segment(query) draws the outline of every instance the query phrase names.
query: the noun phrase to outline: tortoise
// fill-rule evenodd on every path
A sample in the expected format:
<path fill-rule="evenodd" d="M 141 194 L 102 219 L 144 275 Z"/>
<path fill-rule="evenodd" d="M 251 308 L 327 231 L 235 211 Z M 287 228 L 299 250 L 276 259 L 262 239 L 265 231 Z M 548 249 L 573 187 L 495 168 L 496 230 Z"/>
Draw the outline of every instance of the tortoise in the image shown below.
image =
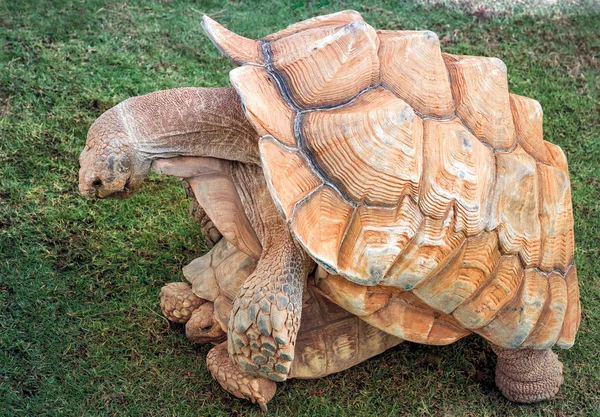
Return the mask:
<path fill-rule="evenodd" d="M 220 239 L 209 253 L 191 262 L 183 271 L 190 284 L 183 282 L 173 282 L 165 285 L 161 290 L 161 308 L 165 316 L 171 321 L 185 324 L 188 338 L 198 344 L 209 343 L 218 344 L 207 355 L 208 369 L 216 380 L 227 390 L 239 398 L 245 398 L 259 404 L 266 412 L 266 404 L 275 395 L 276 385 L 272 380 L 242 375 L 235 367 L 223 368 L 221 364 L 228 356 L 226 343 L 222 343 L 225 339 L 233 301 L 240 287 L 256 266 L 255 260 L 231 244 L 225 239 Z M 372 326 L 328 300 L 315 285 L 315 276 L 310 275 L 303 296 L 303 311 L 302 326 L 296 340 L 296 353 L 288 378 L 311 379 L 318 378 L 342 371 L 399 344 L 402 340 Z"/>
<path fill-rule="evenodd" d="M 373 326 L 403 339 L 442 346 L 474 332 L 487 338 L 498 355 L 496 382 L 505 396 L 513 401 L 533 402 L 554 396 L 562 382 L 562 368 L 551 346 L 571 347 L 578 329 L 580 314 L 578 287 L 573 255 L 573 223 L 567 162 L 560 148 L 543 140 L 541 106 L 534 100 L 508 93 L 505 65 L 498 59 L 441 54 L 437 37 L 430 31 L 374 31 L 357 12 L 347 11 L 303 21 L 256 42 L 234 34 L 205 16 L 202 23 L 211 40 L 239 66 L 229 74 L 239 97 L 229 89 L 178 89 L 130 99 L 108 111 L 92 125 L 81 159 L 80 188 L 82 195 L 127 197 L 136 191 L 151 166 L 164 173 L 188 178 L 197 199 L 224 238 L 258 261 L 256 270 L 248 277 L 235 298 L 227 332 L 229 358 L 221 356 L 221 366 L 231 368 L 231 360 L 242 373 L 279 381 L 287 378 L 293 362 L 305 280 L 317 261 L 318 288 L 330 299 Z"/>

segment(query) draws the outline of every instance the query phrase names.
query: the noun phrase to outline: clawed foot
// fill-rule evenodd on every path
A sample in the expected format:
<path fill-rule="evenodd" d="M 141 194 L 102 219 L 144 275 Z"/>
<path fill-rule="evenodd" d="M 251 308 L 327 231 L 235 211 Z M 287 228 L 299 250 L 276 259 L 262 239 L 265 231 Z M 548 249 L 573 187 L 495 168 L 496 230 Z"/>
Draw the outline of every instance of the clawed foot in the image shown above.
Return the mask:
<path fill-rule="evenodd" d="M 267 411 L 267 403 L 274 397 L 276 389 L 276 383 L 266 378 L 254 377 L 242 374 L 237 367 L 231 361 L 227 349 L 227 343 L 223 342 L 210 350 L 207 356 L 207 364 L 209 371 L 222 388 L 229 392 L 238 398 L 250 400 L 253 403 L 258 404 L 263 411 Z"/>
<path fill-rule="evenodd" d="M 162 287 L 160 295 L 160 306 L 163 313 L 168 320 L 177 323 L 185 323 L 189 321 L 193 312 L 206 301 L 198 297 L 193 293 L 190 285 L 182 282 L 169 283 Z"/>
<path fill-rule="evenodd" d="M 528 349 L 505 349 L 493 345 L 494 350 L 498 356 L 498 360 L 496 368 L 496 384 L 506 398 L 512 401 L 522 403 L 534 403 L 549 399 L 555 396 L 563 382 L 563 366 L 558 357 L 551 349 L 540 350 Z"/>

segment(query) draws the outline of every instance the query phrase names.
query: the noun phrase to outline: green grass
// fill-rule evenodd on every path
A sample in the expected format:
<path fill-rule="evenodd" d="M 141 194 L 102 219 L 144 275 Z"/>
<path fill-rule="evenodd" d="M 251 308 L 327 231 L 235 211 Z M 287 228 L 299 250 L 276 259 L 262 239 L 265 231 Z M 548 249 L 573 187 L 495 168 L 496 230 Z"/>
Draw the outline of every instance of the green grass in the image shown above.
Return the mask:
<path fill-rule="evenodd" d="M 279 392 L 270 405 L 270 415 L 561 416 L 600 414 L 600 153 L 599 96 L 600 14 L 590 10 L 571 16 L 501 16 L 485 19 L 442 8 L 388 1 L 374 3 L 325 1 L 207 2 L 0 1 L 0 415 L 13 416 L 165 416 L 260 415 L 258 408 L 227 395 L 210 377 L 203 361 L 209 347 L 195 347 L 186 339 L 181 326 L 170 326 L 160 314 L 157 295 L 163 283 L 181 280 L 181 267 L 205 252 L 198 226 L 187 217 L 187 202 L 178 182 L 153 176 L 131 200 L 86 201 L 77 192 L 78 155 L 84 144 L 88 126 L 106 109 L 131 96 L 180 86 L 226 86 L 231 66 L 206 39 L 200 27 L 201 12 L 208 13 L 232 29 L 247 36 L 260 37 L 301 19 L 347 8 L 357 9 L 373 26 L 383 29 L 429 29 L 438 33 L 447 52 L 500 57 L 508 66 L 511 91 L 540 100 L 545 112 L 545 138 L 563 147 L 570 162 L 577 245 L 576 260 L 580 279 L 583 314 L 578 340 L 571 350 L 559 352 L 565 367 L 565 383 L 555 400 L 528 406 L 511 404 L 500 395 L 493 383 L 494 356 L 479 337 L 469 337 L 449 347 L 435 347 L 406 343 L 348 371 L 316 381 L 289 381 L 279 385 Z"/>

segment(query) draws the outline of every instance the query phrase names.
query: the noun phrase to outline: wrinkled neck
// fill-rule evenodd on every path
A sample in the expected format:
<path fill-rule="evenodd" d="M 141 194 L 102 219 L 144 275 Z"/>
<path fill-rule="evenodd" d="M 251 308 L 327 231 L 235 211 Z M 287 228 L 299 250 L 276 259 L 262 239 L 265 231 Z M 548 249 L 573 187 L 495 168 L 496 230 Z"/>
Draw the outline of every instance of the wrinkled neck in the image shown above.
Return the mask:
<path fill-rule="evenodd" d="M 150 159 L 169 158 L 180 156 L 191 156 L 210 157 L 254 164 L 260 164 L 258 152 L 258 135 L 246 119 L 235 90 L 231 88 L 182 88 L 162 91 L 128 99 L 114 108 L 120 115 L 129 145 L 132 149 Z"/>

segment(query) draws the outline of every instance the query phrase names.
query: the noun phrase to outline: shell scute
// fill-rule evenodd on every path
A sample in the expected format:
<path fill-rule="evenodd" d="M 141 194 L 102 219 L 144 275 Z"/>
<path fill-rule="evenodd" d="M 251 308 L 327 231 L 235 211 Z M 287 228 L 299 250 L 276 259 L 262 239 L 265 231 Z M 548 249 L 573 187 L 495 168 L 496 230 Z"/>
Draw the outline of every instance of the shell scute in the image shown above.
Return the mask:
<path fill-rule="evenodd" d="M 549 290 L 548 299 L 546 303 L 545 308 L 537 322 L 536 326 L 528 338 L 521 346 L 538 349 L 550 348 L 554 345 L 560 333 L 566 312 L 568 299 L 567 294 L 567 285 L 565 280 L 559 273 L 552 273 L 547 277 Z"/>
<path fill-rule="evenodd" d="M 562 169 L 568 173 L 566 158 L 560 147 L 543 140 L 543 111 L 539 102 L 534 99 L 514 94 L 510 94 L 510 103 L 515 129 L 516 139 L 519 145 L 529 154 L 541 163 Z"/>
<path fill-rule="evenodd" d="M 363 21 L 362 17 L 358 12 L 351 10 L 345 10 L 338 12 L 321 16 L 319 16 L 295 23 L 282 30 L 269 35 L 263 38 L 264 41 L 274 41 L 293 34 L 311 29 L 327 26 L 337 26 L 353 22 L 354 21 Z"/>
<path fill-rule="evenodd" d="M 252 64 L 257 65 L 261 65 L 263 61 L 263 54 L 259 43 L 253 40 L 242 37 L 226 29 L 221 25 L 209 17 L 204 15 L 201 23 L 204 30 L 213 44 L 226 56 L 232 60 L 237 65 Z"/>
<path fill-rule="evenodd" d="M 451 258 L 452 254 L 458 250 L 465 239 L 465 234 L 455 231 L 455 225 L 456 221 L 454 208 L 450 207 L 446 216 L 441 219 L 433 219 L 429 217 L 425 217 L 420 229 L 404 250 L 402 254 L 390 268 L 383 280 L 383 284 L 407 290 L 412 290 L 428 279 Z"/>
<path fill-rule="evenodd" d="M 462 248 L 442 270 L 422 285 L 414 289 L 413 293 L 429 305 L 437 310 L 449 314 L 457 307 L 472 296 L 486 279 L 490 276 L 500 258 L 500 254 L 498 250 L 498 239 L 496 233 L 488 232 L 467 239 Z"/>
<path fill-rule="evenodd" d="M 374 285 L 379 283 L 405 246 L 414 236 L 420 225 L 422 218 L 421 214 L 416 205 L 409 197 L 405 197 L 401 204 L 395 208 L 387 208 L 359 206 L 349 226 L 340 248 L 338 260 L 339 272 L 348 277 L 353 277 L 352 281 L 368 285 Z"/>
<path fill-rule="evenodd" d="M 568 175 L 569 171 L 568 170 L 568 166 L 566 156 L 563 150 L 558 146 L 550 142 L 544 141 L 544 145 L 548 151 L 550 156 L 549 157 L 549 161 L 548 165 L 558 168 L 564 171 Z"/>
<path fill-rule="evenodd" d="M 530 269 L 525 271 L 520 290 L 519 295 L 512 300 L 489 324 L 482 328 L 476 331 L 491 342 L 505 348 L 518 348 L 528 338 L 535 326 L 542 312 L 548 296 L 548 281 L 545 275 L 537 270 Z"/>
<path fill-rule="evenodd" d="M 456 308 L 452 314 L 466 329 L 478 329 L 490 323 L 495 317 L 517 294 L 523 278 L 523 270 L 520 262 L 518 256 L 502 256 L 499 261 L 496 268 L 491 274 L 489 278 L 472 297 Z"/>
<path fill-rule="evenodd" d="M 295 112 L 285 101 L 281 95 L 273 78 L 264 68 L 253 66 L 242 66 L 230 71 L 230 80 L 240 96 L 247 117 L 261 136 L 266 135 L 273 136 L 286 145 L 295 146 L 294 122 Z"/>
<path fill-rule="evenodd" d="M 453 94 L 456 104 L 456 113 L 471 131 L 481 140 L 496 149 L 507 150 L 513 146 L 516 140 L 509 98 L 507 75 L 506 67 L 502 61 L 496 58 L 461 56 L 452 55 L 443 53 L 442 55 L 449 72 Z"/>
<path fill-rule="evenodd" d="M 580 295 L 577 277 L 576 266 L 572 265 L 567 272 L 565 276 L 565 280 L 567 287 L 567 307 L 561 330 L 556 344 L 562 348 L 567 349 L 573 346 L 576 334 L 580 324 L 581 316 Z"/>
<path fill-rule="evenodd" d="M 334 269 L 338 259 L 339 249 L 350 220 L 355 208 L 344 199 L 338 191 L 327 184 L 317 189 L 301 204 L 297 206 L 291 224 L 298 240 L 308 253 L 319 259 L 319 263 L 326 268 Z"/>
<path fill-rule="evenodd" d="M 456 214 L 455 230 L 471 236 L 481 233 L 486 226 L 488 209 L 490 200 L 488 197 L 495 177 L 495 161 L 493 152 L 470 134 L 457 119 L 445 122 L 424 120 L 423 158 L 424 162 L 419 207 L 424 214 L 435 219 L 443 218 L 451 205 L 455 206 Z"/>
<path fill-rule="evenodd" d="M 427 343 L 429 334 L 434 325 L 435 319 L 433 311 L 415 307 L 398 298 L 391 298 L 388 303 L 372 315 L 362 318 L 373 326 L 389 332 L 403 339 L 420 343 Z"/>
<path fill-rule="evenodd" d="M 561 169 L 541 164 L 537 164 L 537 169 L 541 199 L 540 204 L 541 236 L 542 245 L 541 258 L 539 267 L 546 272 L 556 268 L 563 272 L 566 271 L 573 258 L 574 247 L 573 216 L 569 178 L 567 173 Z"/>
<path fill-rule="evenodd" d="M 269 43 L 272 56 L 270 64 L 283 80 L 293 102 L 300 108 L 317 108 L 337 105 L 353 98 L 362 90 L 377 83 L 379 78 L 379 63 L 377 52 L 379 41 L 374 29 L 362 21 L 357 20 L 342 26 L 328 26 L 312 29 L 287 36 Z"/>
<path fill-rule="evenodd" d="M 510 254 L 519 254 L 526 268 L 533 267 L 539 265 L 541 243 L 540 238 L 541 229 L 538 204 L 539 198 L 539 193 L 536 161 L 518 145 L 511 153 L 500 153 L 496 155 L 497 167 L 497 177 L 492 199 L 488 230 L 497 230 L 503 253 Z"/>
<path fill-rule="evenodd" d="M 430 31 L 377 31 L 380 41 L 378 54 L 380 62 L 381 83 L 388 88 L 422 114 L 437 117 L 450 117 L 454 112 L 454 104 L 447 71 L 442 58 L 438 36 Z"/>
<path fill-rule="evenodd" d="M 392 296 L 391 291 L 386 291 L 374 292 L 370 290 L 371 287 L 351 283 L 347 280 L 339 275 L 329 275 L 326 271 L 322 270 L 323 277 L 317 282 L 319 288 L 327 298 L 351 313 L 361 317 L 371 315 L 384 306 Z"/>
<path fill-rule="evenodd" d="M 287 148 L 271 136 L 265 136 L 259 140 L 259 148 L 261 153 L 263 162 L 263 167 L 269 187 L 280 190 L 278 193 L 273 193 L 275 203 L 285 219 L 291 218 L 293 210 L 297 203 L 309 194 L 316 188 L 322 184 L 322 181 L 317 177 L 306 159 L 299 151 L 292 148 Z"/>
<path fill-rule="evenodd" d="M 302 115 L 301 132 L 304 143 L 327 178 L 343 190 L 346 195 L 355 202 L 386 206 L 396 206 L 400 201 L 405 193 L 417 198 L 422 166 L 422 140 L 423 133 L 422 122 L 409 105 L 383 88 L 377 88 L 360 95 L 353 103 L 337 109 L 311 112 Z"/>

